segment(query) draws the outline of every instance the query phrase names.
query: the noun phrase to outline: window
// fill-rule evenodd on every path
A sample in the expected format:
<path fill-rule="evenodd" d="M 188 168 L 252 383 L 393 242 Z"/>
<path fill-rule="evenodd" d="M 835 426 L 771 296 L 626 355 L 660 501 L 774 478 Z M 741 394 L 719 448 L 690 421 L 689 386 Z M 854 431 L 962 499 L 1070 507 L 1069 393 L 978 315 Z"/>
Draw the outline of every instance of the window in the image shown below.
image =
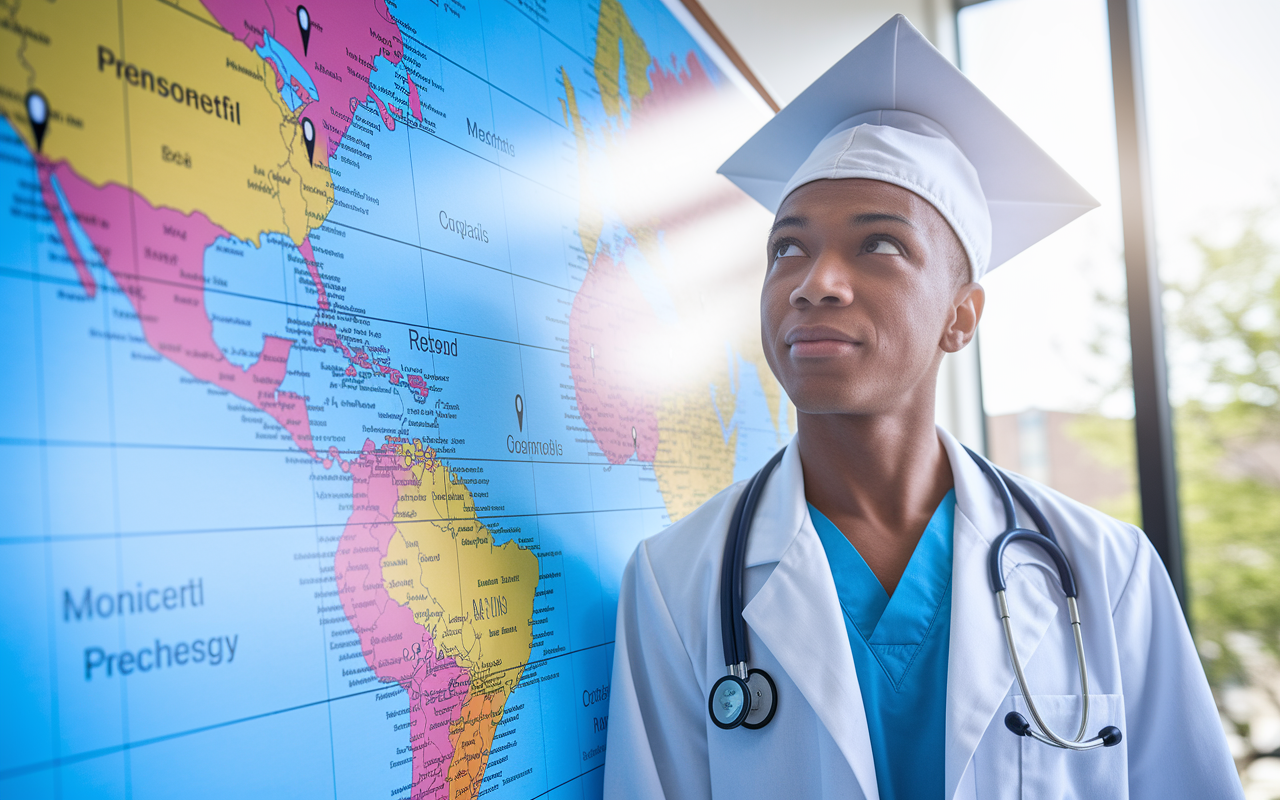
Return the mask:
<path fill-rule="evenodd" d="M 1133 400 L 1129 380 L 1129 352 L 1110 63 L 1105 0 L 994 0 L 964 9 L 959 16 L 960 58 L 967 75 L 1098 199 L 1102 205 L 998 268 L 984 280 L 988 300 L 979 335 L 989 454 L 997 464 L 1047 484 L 1080 501 L 1135 523 L 1139 520 L 1133 448 Z"/>
<path fill-rule="evenodd" d="M 1249 798 L 1280 798 L 1280 540 L 1280 238 L 1280 154 L 1275 135 L 1280 126 L 1280 95 L 1275 90 L 1280 64 L 1273 33 L 1280 28 L 1280 5 L 1264 0 L 1159 0 L 1140 4 L 1157 253 L 1166 290 L 1165 311 L 1186 566 L 1194 632 Z"/>

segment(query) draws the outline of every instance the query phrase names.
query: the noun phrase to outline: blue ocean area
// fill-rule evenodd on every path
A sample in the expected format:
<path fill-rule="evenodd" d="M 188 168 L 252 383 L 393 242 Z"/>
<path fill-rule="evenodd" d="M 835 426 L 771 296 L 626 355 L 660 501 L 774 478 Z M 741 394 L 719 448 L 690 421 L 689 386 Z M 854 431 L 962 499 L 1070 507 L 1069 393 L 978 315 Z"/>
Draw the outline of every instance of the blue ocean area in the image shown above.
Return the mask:
<path fill-rule="evenodd" d="M 291 111 L 296 111 L 304 102 L 292 85 L 294 80 L 309 94 L 311 103 L 320 99 L 314 82 L 306 70 L 283 45 L 272 37 L 269 31 L 263 30 L 263 43 L 254 51 L 264 59 L 269 59 L 274 62 L 283 80 L 283 85 L 279 91 Z"/>

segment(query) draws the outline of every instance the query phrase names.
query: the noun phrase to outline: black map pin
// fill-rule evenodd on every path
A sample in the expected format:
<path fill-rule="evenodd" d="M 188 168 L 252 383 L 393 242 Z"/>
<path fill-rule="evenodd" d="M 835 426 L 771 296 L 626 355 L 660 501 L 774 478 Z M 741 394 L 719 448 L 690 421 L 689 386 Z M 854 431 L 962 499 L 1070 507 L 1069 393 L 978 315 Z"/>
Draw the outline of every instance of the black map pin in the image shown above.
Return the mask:
<path fill-rule="evenodd" d="M 302 132 L 310 163 L 314 166 L 315 129 L 312 122 L 308 119 L 302 119 Z"/>
<path fill-rule="evenodd" d="M 515 394 L 515 406 L 519 429 L 522 433 L 523 414 L 524 406 L 522 396 L 519 394 Z"/>
<path fill-rule="evenodd" d="M 299 27 L 305 56 L 307 52 L 311 27 L 311 22 L 309 13 L 304 6 L 298 5 L 296 13 Z"/>
<path fill-rule="evenodd" d="M 26 95 L 25 104 L 29 120 L 35 139 L 38 153 L 42 150 L 42 143 L 46 131 L 49 113 L 47 99 L 38 91 L 33 90 Z"/>

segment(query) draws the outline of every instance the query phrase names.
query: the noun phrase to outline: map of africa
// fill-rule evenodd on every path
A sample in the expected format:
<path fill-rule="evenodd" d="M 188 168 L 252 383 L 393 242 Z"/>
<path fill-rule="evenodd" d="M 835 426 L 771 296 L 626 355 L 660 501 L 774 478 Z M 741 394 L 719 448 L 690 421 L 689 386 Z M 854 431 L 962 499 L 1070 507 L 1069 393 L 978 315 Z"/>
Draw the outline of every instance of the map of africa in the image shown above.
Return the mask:
<path fill-rule="evenodd" d="M 792 435 L 792 412 L 762 358 L 756 317 L 767 215 L 713 171 L 769 111 L 680 4 L 651 0 L 305 0 L 25 0 L 0 6 L 0 338 L 5 343 L 0 425 L 5 525 L 0 532 L 0 679 L 6 702 L 0 734 L 0 797 L 214 797 L 471 798 L 600 797 L 618 584 L 634 546 L 756 468 Z"/>

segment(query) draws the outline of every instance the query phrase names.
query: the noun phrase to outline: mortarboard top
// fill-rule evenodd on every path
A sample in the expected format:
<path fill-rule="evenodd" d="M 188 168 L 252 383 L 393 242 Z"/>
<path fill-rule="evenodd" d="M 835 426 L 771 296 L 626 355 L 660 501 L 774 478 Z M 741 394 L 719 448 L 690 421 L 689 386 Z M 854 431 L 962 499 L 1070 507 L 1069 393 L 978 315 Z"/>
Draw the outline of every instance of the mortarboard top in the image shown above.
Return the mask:
<path fill-rule="evenodd" d="M 923 37 L 902 15 L 896 15 L 850 52 L 769 121 L 717 170 L 775 214 L 802 165 L 809 172 L 817 148 L 844 122 L 872 111 L 906 111 L 935 122 L 976 173 L 989 217 L 989 245 L 978 245 L 979 257 L 974 267 L 975 279 L 1096 206 L 1098 202 Z M 956 228 L 956 217 L 933 198 L 925 195 Z M 928 179 L 948 181 L 949 175 L 926 175 Z M 976 252 L 964 241 L 973 264 Z M 914 190 L 913 183 L 891 180 Z M 846 177 L 841 173 L 819 177 Z M 933 164 L 932 156 L 921 163 Z"/>

